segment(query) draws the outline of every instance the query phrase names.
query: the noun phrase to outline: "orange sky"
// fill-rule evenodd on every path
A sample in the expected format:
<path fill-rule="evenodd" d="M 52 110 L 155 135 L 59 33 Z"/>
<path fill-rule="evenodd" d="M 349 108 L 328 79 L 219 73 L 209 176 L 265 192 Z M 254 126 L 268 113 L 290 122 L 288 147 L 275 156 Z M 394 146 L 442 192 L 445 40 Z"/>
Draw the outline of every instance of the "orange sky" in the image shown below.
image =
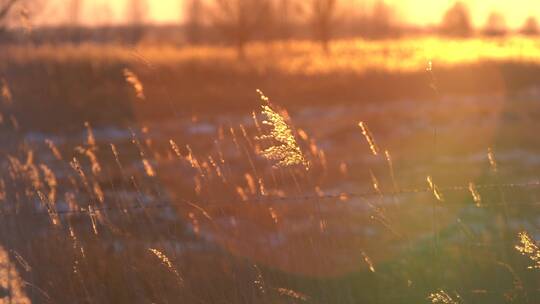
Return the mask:
<path fill-rule="evenodd" d="M 526 18 L 532 14 L 540 18 L 540 0 L 466 0 L 465 2 L 470 7 L 475 25 L 482 26 L 491 11 L 498 11 L 505 15 L 508 26 L 515 28 L 521 26 Z M 456 0 L 386 0 L 387 3 L 393 5 L 405 22 L 418 25 L 435 24 L 439 22 L 444 11 L 453 4 Z M 84 24 L 121 23 L 125 21 L 124 11 L 129 0 L 83 0 L 85 4 L 81 18 Z M 174 23 L 182 19 L 182 0 L 147 0 L 148 6 L 148 20 L 160 23 Z M 47 0 L 50 2 L 48 10 L 50 15 L 59 15 L 59 18 L 43 18 L 48 23 L 60 23 L 66 21 L 66 7 L 69 0 Z M 360 8 L 368 6 L 373 0 L 341 0 L 344 5 L 350 4 Z"/>

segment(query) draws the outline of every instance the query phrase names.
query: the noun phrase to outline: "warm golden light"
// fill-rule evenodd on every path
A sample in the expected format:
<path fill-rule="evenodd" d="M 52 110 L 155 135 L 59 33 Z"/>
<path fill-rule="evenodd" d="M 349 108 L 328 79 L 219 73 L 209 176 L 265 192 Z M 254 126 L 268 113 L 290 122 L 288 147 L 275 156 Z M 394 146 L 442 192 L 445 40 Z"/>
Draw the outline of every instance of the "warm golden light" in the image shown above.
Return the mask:
<path fill-rule="evenodd" d="M 539 17 L 540 7 L 540 2 L 532 0 L 500 1 L 499 0 L 463 0 L 462 3 L 466 4 L 470 11 L 473 23 L 475 27 L 482 27 L 491 12 L 498 12 L 504 14 L 508 26 L 512 28 L 519 28 L 527 17 L 532 16 Z M 387 0 L 386 2 L 394 6 L 407 23 L 413 24 L 424 25 L 438 24 L 442 16 L 446 10 L 458 1 L 452 0 L 441 1 L 419 0 Z"/>
<path fill-rule="evenodd" d="M 482 27 L 491 11 L 502 13 L 505 17 L 507 25 L 511 28 L 518 28 L 522 26 L 526 18 L 530 16 L 540 17 L 540 2 L 532 0 L 501 1 L 497 0 L 464 0 L 463 2 L 469 7 L 474 27 Z M 386 0 L 385 2 L 394 8 L 396 14 L 404 23 L 421 26 L 438 24 L 446 10 L 458 1 L 406 0 Z M 121 23 L 126 21 L 125 12 L 130 0 L 98 0 L 84 2 L 82 11 L 81 22 L 86 24 Z M 157 23 L 178 23 L 184 19 L 185 0 L 147 0 L 147 21 Z M 67 20 L 67 7 L 64 0 L 49 0 L 48 11 L 52 14 L 61 15 L 65 18 L 40 18 L 42 23 L 60 23 Z M 361 14 L 370 11 L 373 4 L 377 0 L 342 0 L 340 6 L 346 13 L 356 11 Z M 213 0 L 204 0 L 208 4 L 212 4 Z M 352 9 L 343 9 L 343 7 L 352 7 Z"/>
<path fill-rule="evenodd" d="M 537 297 L 540 270 L 539 213 L 540 115 L 540 4 L 531 0 L 327 0 L 0 0 L 0 303 L 274 303 L 460 303 L 530 303 Z"/>

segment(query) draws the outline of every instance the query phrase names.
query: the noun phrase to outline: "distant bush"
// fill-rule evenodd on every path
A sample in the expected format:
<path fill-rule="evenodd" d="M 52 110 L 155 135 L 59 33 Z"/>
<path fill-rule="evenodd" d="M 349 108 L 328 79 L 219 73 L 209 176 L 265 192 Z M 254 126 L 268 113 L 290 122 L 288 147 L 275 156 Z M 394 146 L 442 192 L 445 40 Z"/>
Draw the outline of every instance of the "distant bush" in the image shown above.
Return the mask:
<path fill-rule="evenodd" d="M 506 22 L 504 16 L 501 14 L 496 12 L 492 12 L 488 17 L 485 26 L 483 30 L 483 34 L 487 36 L 502 36 L 506 34 L 507 32 Z"/>
<path fill-rule="evenodd" d="M 468 8 L 465 4 L 461 2 L 457 2 L 446 12 L 441 23 L 440 28 L 441 33 L 446 35 L 464 37 L 472 35 L 473 29 L 471 23 L 470 16 Z"/>
<path fill-rule="evenodd" d="M 527 18 L 523 26 L 519 32 L 525 35 L 538 35 L 539 33 L 538 23 L 536 18 L 531 16 L 532 17 Z"/>

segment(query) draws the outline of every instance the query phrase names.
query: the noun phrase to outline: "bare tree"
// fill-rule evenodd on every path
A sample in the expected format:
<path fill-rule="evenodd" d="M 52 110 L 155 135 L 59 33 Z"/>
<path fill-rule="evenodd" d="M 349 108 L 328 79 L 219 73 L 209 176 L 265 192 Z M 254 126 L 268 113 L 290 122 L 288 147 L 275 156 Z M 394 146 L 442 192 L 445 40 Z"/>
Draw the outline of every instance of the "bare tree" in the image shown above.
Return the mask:
<path fill-rule="evenodd" d="M 483 31 L 484 35 L 491 36 L 502 36 L 506 34 L 507 32 L 506 22 L 504 16 L 501 14 L 496 12 L 492 12 L 488 17 Z"/>
<path fill-rule="evenodd" d="M 68 11 L 69 17 L 69 22 L 71 26 L 75 27 L 79 25 L 80 21 L 80 16 L 82 5 L 82 0 L 71 0 L 69 7 L 69 13 Z"/>
<path fill-rule="evenodd" d="M 313 28 L 313 32 L 316 39 L 320 42 L 322 47 L 325 52 L 329 53 L 329 43 L 332 37 L 333 31 L 335 24 L 336 13 L 337 7 L 337 0 L 311 0 L 311 23 Z"/>
<path fill-rule="evenodd" d="M 289 39 L 293 32 L 294 22 L 294 16 L 295 12 L 301 10 L 299 2 L 294 0 L 276 0 L 275 2 L 274 13 L 276 26 L 276 30 L 277 36 L 281 39 Z"/>
<path fill-rule="evenodd" d="M 126 4 L 128 5 L 127 9 L 129 28 L 130 26 L 129 33 L 129 39 L 131 43 L 135 44 L 141 40 L 144 33 L 144 25 L 146 14 L 147 9 L 147 5 L 146 0 L 131 0 Z"/>
<path fill-rule="evenodd" d="M 7 20 L 16 3 L 20 1 L 18 0 L 0 0 L 0 31 L 4 31 L 7 25 Z"/>
<path fill-rule="evenodd" d="M 270 4 L 269 0 L 215 0 L 215 4 L 211 12 L 213 23 L 229 42 L 233 43 L 237 50 L 238 58 L 245 58 L 245 46 L 253 37 L 256 31 L 259 31 L 266 26 L 266 22 L 270 8 Z"/>
<path fill-rule="evenodd" d="M 186 0 L 185 3 L 186 21 L 185 25 L 186 35 L 188 41 L 193 44 L 199 43 L 201 39 L 201 34 L 203 23 L 203 5 L 201 0 Z"/>
<path fill-rule="evenodd" d="M 82 0 L 71 0 L 68 7 L 68 11 L 69 27 L 68 31 L 71 36 L 71 40 L 76 43 L 80 43 L 82 39 L 82 35 L 80 25 L 80 19 L 82 4 Z"/>
<path fill-rule="evenodd" d="M 468 7 L 464 3 L 460 2 L 456 2 L 445 14 L 442 21 L 440 30 L 444 34 L 452 36 L 466 37 L 471 35 L 473 30 L 469 13 Z"/>
<path fill-rule="evenodd" d="M 537 35 L 540 33 L 537 20 L 536 18 L 531 16 L 527 18 L 523 26 L 520 31 L 522 34 L 527 35 Z"/>
<path fill-rule="evenodd" d="M 390 35 L 393 29 L 394 25 L 393 23 L 395 14 L 392 8 L 382 0 L 378 0 L 374 5 L 371 17 L 370 24 L 372 28 L 372 34 L 376 37 L 384 37 Z"/>
<path fill-rule="evenodd" d="M 7 29 L 9 25 L 15 25 L 23 27 L 26 34 L 30 34 L 32 30 L 31 18 L 36 16 L 35 12 L 39 12 L 43 11 L 43 8 L 46 1 L 34 0 L 0 0 L 0 37 L 3 38 L 3 36 L 7 34 Z"/>

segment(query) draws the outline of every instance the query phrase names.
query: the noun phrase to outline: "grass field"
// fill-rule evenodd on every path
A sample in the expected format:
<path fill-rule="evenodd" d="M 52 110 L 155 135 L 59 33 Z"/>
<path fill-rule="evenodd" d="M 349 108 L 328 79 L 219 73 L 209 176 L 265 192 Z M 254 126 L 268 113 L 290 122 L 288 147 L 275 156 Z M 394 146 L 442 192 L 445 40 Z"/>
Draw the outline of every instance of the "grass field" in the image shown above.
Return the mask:
<path fill-rule="evenodd" d="M 185 117 L 199 113 L 250 112 L 257 104 L 254 92 L 258 88 L 290 108 L 308 105 L 323 105 L 336 102 L 350 104 L 412 99 L 432 100 L 435 96 L 430 86 L 431 76 L 425 71 L 430 60 L 433 64 L 439 91 L 444 95 L 460 95 L 513 94 L 536 84 L 538 70 L 538 43 L 536 39 L 525 37 L 459 40 L 451 40 L 429 37 L 420 37 L 397 40 L 370 41 L 364 40 L 335 41 L 330 55 L 324 53 L 317 44 L 311 42 L 257 43 L 248 46 L 245 60 L 237 60 L 234 48 L 221 47 L 183 47 L 143 45 L 133 48 L 112 45 L 46 46 L 22 46 L 4 47 L 0 56 L 0 69 L 19 101 L 14 108 L 23 126 L 44 130 L 62 127 L 80 128 L 84 121 L 91 121 L 95 124 L 125 124 L 131 121 L 171 117 L 173 113 Z M 127 67 L 134 71 L 144 84 L 147 103 L 139 103 L 126 83 L 122 71 Z M 55 120 L 55 125 L 46 120 L 37 119 L 44 110 L 51 110 L 49 118 Z"/>
<path fill-rule="evenodd" d="M 334 42 L 328 55 L 311 42 L 255 43 L 248 47 L 246 60 L 238 60 L 233 49 L 214 47 L 186 48 L 141 45 L 133 49 L 119 46 L 10 46 L 0 51 L 0 76 L 2 88 L 2 145 L 0 159 L 0 303 L 18 303 L 535 303 L 539 295 L 538 248 L 534 243 L 538 238 L 539 152 L 538 135 L 540 108 L 537 85 L 540 44 L 533 38 L 478 39 L 447 41 L 430 36 L 399 40 L 377 41 L 349 40 Z"/>

